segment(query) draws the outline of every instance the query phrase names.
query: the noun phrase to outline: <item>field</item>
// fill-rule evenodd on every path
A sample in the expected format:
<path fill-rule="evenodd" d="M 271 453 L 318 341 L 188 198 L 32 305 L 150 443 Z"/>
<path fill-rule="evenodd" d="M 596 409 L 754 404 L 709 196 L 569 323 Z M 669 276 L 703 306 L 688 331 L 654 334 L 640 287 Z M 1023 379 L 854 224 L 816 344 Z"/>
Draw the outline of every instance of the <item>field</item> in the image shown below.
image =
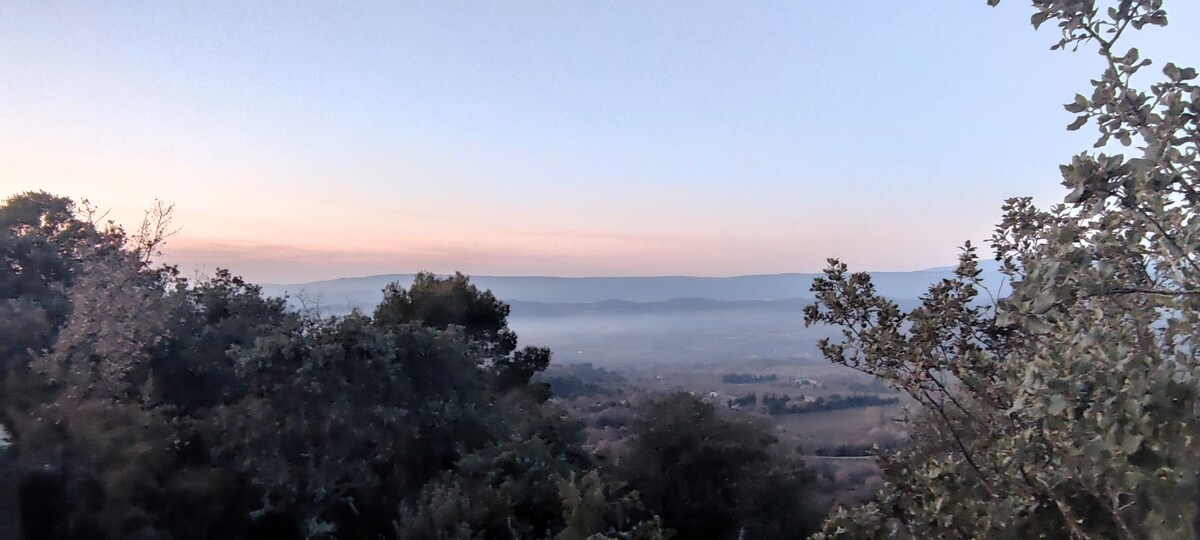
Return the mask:
<path fill-rule="evenodd" d="M 906 414 L 905 402 L 884 406 L 857 407 L 798 414 L 767 414 L 762 406 L 761 395 L 786 396 L 796 400 L 850 396 L 899 397 L 873 379 L 845 367 L 799 359 L 747 358 L 714 362 L 623 363 L 602 368 L 592 364 L 560 363 L 546 373 L 552 377 L 603 378 L 597 385 L 605 390 L 593 395 L 578 395 L 555 400 L 585 422 L 589 448 L 608 459 L 619 459 L 626 435 L 626 428 L 641 404 L 672 392 L 687 391 L 714 405 L 723 415 L 749 415 L 773 431 L 779 441 L 777 450 L 799 456 L 815 474 L 820 497 L 829 505 L 858 503 L 871 498 L 881 483 L 880 473 L 873 457 L 874 447 L 889 448 L 908 436 L 899 420 Z M 759 397 L 752 405 L 737 404 L 736 398 L 753 394 Z M 620 377 L 603 375 L 611 371 Z"/>

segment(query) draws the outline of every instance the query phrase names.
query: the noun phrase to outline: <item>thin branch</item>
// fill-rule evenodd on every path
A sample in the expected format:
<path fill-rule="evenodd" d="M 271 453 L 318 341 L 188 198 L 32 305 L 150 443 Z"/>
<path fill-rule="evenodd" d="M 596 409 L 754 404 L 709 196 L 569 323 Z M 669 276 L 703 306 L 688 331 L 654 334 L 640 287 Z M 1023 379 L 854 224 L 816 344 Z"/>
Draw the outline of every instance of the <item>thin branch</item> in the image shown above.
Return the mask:
<path fill-rule="evenodd" d="M 1119 287 L 1106 290 L 1100 293 L 1081 295 L 1086 298 L 1134 294 L 1146 294 L 1164 296 L 1200 296 L 1200 290 L 1184 290 L 1174 291 L 1137 287 Z"/>

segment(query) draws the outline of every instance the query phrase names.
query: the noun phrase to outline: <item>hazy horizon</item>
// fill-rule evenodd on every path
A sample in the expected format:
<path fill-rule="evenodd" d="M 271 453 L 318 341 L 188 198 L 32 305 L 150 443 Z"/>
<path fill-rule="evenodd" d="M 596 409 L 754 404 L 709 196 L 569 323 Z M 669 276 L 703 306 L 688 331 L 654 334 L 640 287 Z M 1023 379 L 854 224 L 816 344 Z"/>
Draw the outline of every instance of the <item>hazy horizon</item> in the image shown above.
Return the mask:
<path fill-rule="evenodd" d="M 346 275 L 291 282 L 261 281 L 257 283 L 276 285 L 291 285 L 342 280 L 366 279 L 396 276 L 412 276 L 420 272 L 430 271 L 439 276 L 451 276 L 457 272 L 472 277 L 530 278 L 535 279 L 647 279 L 673 278 L 694 279 L 722 279 L 793 275 L 817 275 L 822 273 L 822 269 L 811 271 L 779 272 L 718 275 L 675 274 L 659 274 L 567 275 L 560 275 L 545 273 L 517 274 L 495 274 L 473 273 L 460 270 L 440 271 L 421 270 L 413 271 L 401 271 L 359 275 Z M 910 273 L 933 272 L 953 268 L 953 264 L 923 268 L 892 270 L 880 270 L 868 268 L 855 269 L 855 271 L 863 271 L 871 273 Z"/>
<path fill-rule="evenodd" d="M 469 267 L 444 268 L 406 268 L 389 270 L 386 262 L 380 263 L 361 253 L 329 253 L 295 258 L 281 257 L 259 258 L 247 253 L 240 257 L 224 258 L 234 264 L 248 261 L 253 263 L 241 268 L 227 264 L 212 264 L 213 260 L 224 259 L 208 251 L 177 253 L 168 245 L 159 261 L 179 266 L 184 275 L 212 275 L 218 268 L 227 269 L 255 283 L 286 285 L 345 279 L 352 279 L 396 275 L 410 275 L 426 271 L 439 275 L 452 275 L 457 272 L 470 276 L 551 278 L 661 278 L 665 277 L 704 278 L 728 278 L 790 274 L 820 274 L 825 267 L 823 258 L 820 266 L 792 270 L 719 273 L 652 273 L 633 270 L 591 271 L 584 269 L 577 271 L 549 272 L 529 271 L 522 268 L 507 272 L 471 271 Z M 362 258 L 379 271 L 337 273 L 340 269 L 324 269 L 322 264 L 328 256 L 346 258 Z M 956 259 L 947 259 L 944 264 L 935 264 L 925 267 L 911 267 L 907 265 L 885 265 L 881 268 L 854 266 L 854 271 L 881 272 L 921 272 L 955 265 Z M 990 253 L 981 252 L 982 259 L 990 259 Z M 391 258 L 382 253 L 381 260 Z"/>

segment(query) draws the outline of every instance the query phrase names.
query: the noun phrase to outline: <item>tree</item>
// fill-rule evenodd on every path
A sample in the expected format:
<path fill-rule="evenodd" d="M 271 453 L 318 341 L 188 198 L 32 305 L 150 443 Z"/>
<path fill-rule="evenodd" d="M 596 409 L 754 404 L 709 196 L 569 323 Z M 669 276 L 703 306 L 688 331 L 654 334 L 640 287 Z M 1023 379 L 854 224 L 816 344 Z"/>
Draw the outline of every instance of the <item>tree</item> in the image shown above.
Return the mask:
<path fill-rule="evenodd" d="M 550 361 L 550 352 L 548 348 L 528 347 L 516 351 L 518 337 L 506 326 L 510 307 L 495 297 L 490 291 L 481 291 L 471 283 L 468 277 L 460 273 L 442 279 L 427 271 L 417 274 L 411 287 L 406 289 L 398 283 L 391 283 L 384 290 L 384 299 L 376 309 L 374 317 L 377 323 L 384 326 L 412 324 L 443 330 L 453 327 L 460 328 L 478 351 L 485 355 L 490 369 L 495 374 L 495 385 L 503 391 L 527 386 L 533 376 L 547 367 Z M 549 396 L 548 387 L 543 384 L 533 389 L 544 399 Z"/>
<path fill-rule="evenodd" d="M 70 215 L 63 222 L 84 224 L 77 229 L 88 233 L 87 241 L 46 235 L 44 253 L 63 254 L 65 273 L 50 282 L 61 295 L 67 315 L 54 329 L 51 344 L 39 350 L 29 350 L 26 361 L 11 364 L 3 406 L 13 429 L 21 473 L 20 492 L 24 528 L 28 537 L 65 538 L 100 538 L 168 531 L 177 512 L 186 511 L 191 524 L 222 522 L 224 504 L 201 500 L 230 478 L 193 461 L 178 448 L 184 445 L 171 409 L 156 406 L 153 385 L 156 360 L 162 357 L 173 337 L 169 327 L 179 311 L 183 297 L 171 294 L 172 271 L 151 268 L 141 249 L 152 249 L 154 244 L 128 239 L 119 228 L 109 226 L 103 234 L 73 215 L 72 204 L 58 206 Z M 18 268 L 18 273 L 40 274 L 33 265 Z"/>
<path fill-rule="evenodd" d="M 549 350 L 529 347 L 516 351 L 516 335 L 506 326 L 507 306 L 460 274 L 444 279 L 423 273 L 410 290 L 393 285 L 373 318 L 358 313 L 322 319 L 289 311 L 283 298 L 263 298 L 261 289 L 222 269 L 210 278 L 188 281 L 172 267 L 154 267 L 151 257 L 168 233 L 170 207 L 159 204 L 133 236 L 111 223 L 97 228 L 94 213 L 65 199 L 40 193 L 15 196 L 0 208 L 0 255 L 8 266 L 0 281 L 9 320 L 0 327 L 0 359 L 7 375 L 0 407 L 14 438 L 15 476 L 23 534 L 37 539 L 382 538 L 460 531 L 472 536 L 584 537 L 602 533 L 624 538 L 661 538 L 657 519 L 611 483 L 586 481 L 594 467 L 581 445 L 580 425 L 549 405 L 528 380 L 549 363 Z M 468 505 L 452 513 L 454 500 Z"/>
<path fill-rule="evenodd" d="M 244 399 L 218 410 L 213 433 L 219 464 L 245 476 L 261 497 L 250 514 L 257 519 L 274 516 L 291 522 L 308 538 L 387 537 L 400 504 L 467 454 L 496 440 L 502 424 L 493 420 L 501 412 L 487 403 L 483 377 L 459 334 L 420 327 L 381 328 L 361 314 L 280 328 L 275 335 L 257 340 L 252 347 L 234 351 L 239 373 L 249 389 Z"/>
<path fill-rule="evenodd" d="M 1133 77 L 1150 64 L 1135 48 L 1119 52 L 1115 46 L 1128 30 L 1167 24 L 1161 0 L 1034 0 L 1033 26 L 1055 21 L 1063 34 L 1055 49 L 1096 45 L 1107 66 L 1089 96 L 1079 95 L 1065 109 L 1080 116 L 1067 128 L 1075 131 L 1093 120 L 1100 131 L 1096 153 L 1081 153 L 1062 167 L 1063 185 L 1070 190 L 1062 205 L 1040 211 L 1026 198 L 1009 199 L 991 243 L 1012 291 L 1003 299 L 982 285 L 974 248 L 967 244 L 953 278 L 931 287 L 920 307 L 907 314 L 875 292 L 869 277 L 834 260 L 813 287 L 818 302 L 806 309 L 805 323 L 842 326 L 842 340 L 820 342 L 827 359 L 880 377 L 922 404 L 910 446 L 881 459 L 887 481 L 876 502 L 839 513 L 827 522 L 822 537 L 977 538 L 1193 538 L 1196 533 L 1200 423 L 1196 419 L 1200 362 L 1200 223 L 1195 208 L 1199 201 L 1200 89 L 1192 83 L 1197 71 L 1167 63 L 1161 80 L 1145 91 L 1132 86 Z M 1114 142 L 1138 149 L 1133 157 L 1108 153 Z"/>
<path fill-rule="evenodd" d="M 236 374 L 235 360 L 229 353 L 232 348 L 243 349 L 253 346 L 256 340 L 272 335 L 280 328 L 299 325 L 299 316 L 288 311 L 284 298 L 263 298 L 260 287 L 248 283 L 224 269 L 217 269 L 214 276 L 191 281 L 181 278 L 172 269 L 168 269 L 166 297 L 171 298 L 172 310 L 161 333 L 171 337 L 162 341 L 162 348 L 152 357 L 149 375 L 152 392 L 147 398 L 152 404 L 174 407 L 176 413 L 184 415 L 200 415 L 203 409 L 231 403 L 246 393 L 245 381 Z"/>
<path fill-rule="evenodd" d="M 814 515 L 805 497 L 810 478 L 802 464 L 774 453 L 776 440 L 764 427 L 744 417 L 719 418 L 715 407 L 681 391 L 649 404 L 639 415 L 633 426 L 629 452 L 619 459 L 618 473 L 652 510 L 661 515 L 664 525 L 674 530 L 680 538 L 736 538 L 742 533 L 751 538 L 794 538 L 806 536 L 814 526 Z"/>
<path fill-rule="evenodd" d="M 119 247 L 123 240 L 119 231 L 100 231 L 89 219 L 78 219 L 76 205 L 69 199 L 53 196 L 43 192 L 28 192 L 8 198 L 0 208 L 0 260 L 4 270 L 0 272 L 0 383 L 4 380 L 10 367 L 24 364 L 33 355 L 48 348 L 52 343 L 58 328 L 65 322 L 70 312 L 67 290 L 87 249 Z"/>
<path fill-rule="evenodd" d="M 412 286 L 406 289 L 398 283 L 390 283 L 384 290 L 384 298 L 375 311 L 374 318 L 380 325 L 391 326 L 402 324 L 416 324 L 445 331 L 451 325 L 461 327 L 469 339 L 476 342 L 482 350 L 501 356 L 511 353 L 517 346 L 517 336 L 506 326 L 510 307 L 499 300 L 489 291 L 481 291 L 471 283 L 468 277 L 460 273 L 442 279 L 428 271 L 416 274 Z"/>

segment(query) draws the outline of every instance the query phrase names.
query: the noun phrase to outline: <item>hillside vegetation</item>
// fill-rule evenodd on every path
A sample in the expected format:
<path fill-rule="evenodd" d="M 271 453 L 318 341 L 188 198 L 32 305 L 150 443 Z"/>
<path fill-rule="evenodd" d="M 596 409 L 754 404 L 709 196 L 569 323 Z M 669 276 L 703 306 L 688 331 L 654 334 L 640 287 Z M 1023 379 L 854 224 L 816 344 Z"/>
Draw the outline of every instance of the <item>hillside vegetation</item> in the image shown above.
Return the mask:
<path fill-rule="evenodd" d="M 464 275 L 419 274 L 372 283 L 378 297 L 333 311 L 302 310 L 225 270 L 194 280 L 154 261 L 171 230 L 171 207 L 157 204 L 135 230 L 102 220 L 90 205 L 39 191 L 10 196 L 0 209 L 0 422 L 11 441 L 0 448 L 0 533 L 31 539 L 432 539 L 893 538 L 1188 539 L 1200 533 L 1200 218 L 1200 89 L 1196 69 L 1152 63 L 1125 42 L 1140 29 L 1167 24 L 1162 0 L 1033 0 L 1032 25 L 1057 27 L 1062 36 L 1053 49 L 1098 50 L 1105 70 L 1065 108 L 1078 117 L 1067 129 L 1097 126 L 1096 146 L 1061 167 L 1065 203 L 1041 210 L 1028 198 L 1009 199 L 991 242 L 1006 291 L 996 290 L 972 245 L 965 245 L 958 265 L 903 309 L 877 275 L 854 273 L 835 259 L 820 276 L 730 278 L 762 296 L 667 302 L 721 281 L 635 277 L 636 298 L 669 320 L 680 310 L 722 310 L 712 301 L 777 301 L 806 293 L 766 298 L 761 283 L 803 283 L 811 297 L 802 322 L 819 327 L 817 349 L 832 363 L 873 377 L 845 382 L 843 395 L 771 358 L 752 359 L 781 373 L 738 365 L 705 372 L 679 363 L 670 374 L 617 374 L 586 364 L 550 369 L 551 349 L 523 345 L 509 323 L 510 306 Z M 865 441 L 806 440 L 799 425 L 824 437 L 852 419 L 870 429 Z M 570 303 L 611 301 L 609 280 L 556 282 L 591 287 Z M 629 311 L 630 304 L 536 307 L 546 312 Z M 672 378 L 714 385 L 699 392 L 682 391 Z M 630 381 L 656 388 L 628 393 Z M 562 302 L 559 291 L 533 302 Z M 347 299 L 362 285 L 346 282 Z"/>
<path fill-rule="evenodd" d="M 548 349 L 523 347 L 507 325 L 508 306 L 461 275 L 443 278 L 421 273 L 410 286 L 390 285 L 373 312 L 323 317 L 290 309 L 284 299 L 263 297 L 260 289 L 225 271 L 195 282 L 150 262 L 169 228 L 169 210 L 159 207 L 136 233 L 93 221 L 87 208 L 42 192 L 12 196 L 0 209 L 0 252 L 7 266 L 0 283 L 4 295 L 2 421 L 14 438 L 0 463 L 16 492 L 0 521 L 18 524 L 28 539 L 209 538 L 664 538 L 701 529 L 721 537 L 792 538 L 813 530 L 820 514 L 805 503 L 811 477 L 802 464 L 773 449 L 775 437 L 762 426 L 746 419 L 717 417 L 712 406 L 683 393 L 661 396 L 639 409 L 627 460 L 601 463 L 582 447 L 582 425 L 549 403 L 550 385 L 530 380 L 551 361 Z"/>

